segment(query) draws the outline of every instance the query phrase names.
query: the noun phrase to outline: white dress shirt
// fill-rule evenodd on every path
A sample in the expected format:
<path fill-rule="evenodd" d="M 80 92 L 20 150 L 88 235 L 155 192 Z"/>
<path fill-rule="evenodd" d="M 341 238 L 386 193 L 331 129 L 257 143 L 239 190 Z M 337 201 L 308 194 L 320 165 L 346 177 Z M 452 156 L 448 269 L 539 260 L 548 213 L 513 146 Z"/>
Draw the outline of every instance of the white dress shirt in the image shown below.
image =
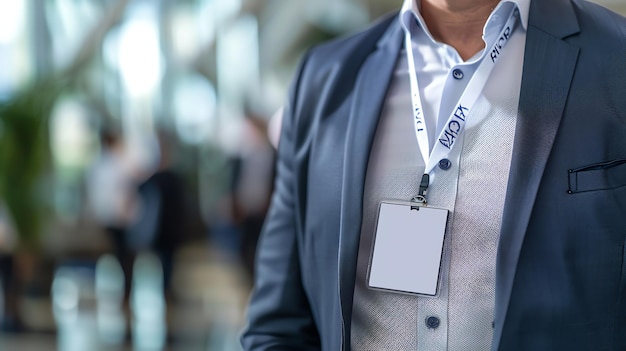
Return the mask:
<path fill-rule="evenodd" d="M 422 297 L 370 290 L 366 284 L 367 267 L 371 252 L 378 206 L 381 200 L 409 200 L 415 195 L 425 167 L 414 132 L 406 53 L 401 51 L 373 144 L 367 171 L 364 195 L 363 217 L 355 286 L 351 344 L 353 350 L 488 350 L 491 345 L 495 289 L 495 261 L 516 122 L 530 0 L 505 0 L 495 9 L 485 25 L 483 38 L 487 48 L 491 48 L 514 6 L 518 9 L 519 22 L 505 50 L 497 63 L 467 121 L 465 132 L 448 158 L 453 164 L 447 171 L 437 168 L 428 195 L 430 206 L 449 209 L 450 213 L 446 232 L 439 295 L 434 298 Z M 400 14 L 403 28 L 410 32 L 424 114 L 431 145 L 446 121 L 477 67 L 488 53 L 485 49 L 464 63 L 454 48 L 434 40 L 419 13 L 417 2 L 406 0 Z"/>

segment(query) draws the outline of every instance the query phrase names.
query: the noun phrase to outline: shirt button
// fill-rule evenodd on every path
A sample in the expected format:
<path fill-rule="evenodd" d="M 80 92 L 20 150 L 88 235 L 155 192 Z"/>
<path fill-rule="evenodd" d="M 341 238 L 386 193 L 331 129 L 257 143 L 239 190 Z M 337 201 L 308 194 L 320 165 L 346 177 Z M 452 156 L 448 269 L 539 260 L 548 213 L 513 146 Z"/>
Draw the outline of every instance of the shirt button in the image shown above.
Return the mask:
<path fill-rule="evenodd" d="M 452 163 L 449 159 L 445 159 L 445 158 L 441 160 L 440 160 L 438 165 L 440 169 L 444 170 L 448 170 L 451 168 L 452 164 Z"/>
<path fill-rule="evenodd" d="M 464 75 L 463 71 L 459 69 L 454 69 L 452 73 L 453 77 L 458 80 L 459 80 L 463 79 Z"/>
<path fill-rule="evenodd" d="M 425 322 L 426 322 L 426 326 L 430 329 L 435 329 L 439 327 L 440 323 L 440 319 L 434 316 L 430 316 L 429 318 L 428 316 Z"/>

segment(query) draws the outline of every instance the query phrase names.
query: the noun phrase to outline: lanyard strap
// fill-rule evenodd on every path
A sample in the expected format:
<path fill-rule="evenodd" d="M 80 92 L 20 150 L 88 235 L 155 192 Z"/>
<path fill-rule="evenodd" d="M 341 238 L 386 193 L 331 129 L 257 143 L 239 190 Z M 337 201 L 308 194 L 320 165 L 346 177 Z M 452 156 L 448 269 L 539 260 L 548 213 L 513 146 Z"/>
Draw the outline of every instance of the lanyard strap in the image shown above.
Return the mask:
<path fill-rule="evenodd" d="M 485 85 L 498 59 L 513 33 L 517 20 L 515 8 L 511 12 L 509 18 L 492 48 L 483 58 L 479 66 L 466 87 L 462 95 L 448 119 L 443 130 L 439 134 L 431 153 L 430 150 L 430 142 L 425 122 L 417 77 L 410 33 L 406 31 L 405 42 L 408 62 L 411 96 L 413 108 L 415 132 L 421 154 L 426 165 L 425 174 L 430 174 L 437 163 L 448 155 L 456 144 L 456 141 L 464 131 L 466 119 L 480 96 Z"/>

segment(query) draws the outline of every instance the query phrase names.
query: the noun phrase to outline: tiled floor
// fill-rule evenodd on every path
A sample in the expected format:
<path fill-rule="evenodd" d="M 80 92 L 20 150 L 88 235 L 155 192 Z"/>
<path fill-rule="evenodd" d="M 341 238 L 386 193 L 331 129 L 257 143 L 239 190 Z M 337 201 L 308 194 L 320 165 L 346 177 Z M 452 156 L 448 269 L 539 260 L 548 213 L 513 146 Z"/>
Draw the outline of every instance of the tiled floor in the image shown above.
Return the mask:
<path fill-rule="evenodd" d="M 239 265 L 207 247 L 204 243 L 195 243 L 185 247 L 177 254 L 176 265 L 173 281 L 175 302 L 167 306 L 168 342 L 166 347 L 159 351 L 235 351 L 240 349 L 237 338 L 243 322 L 243 310 L 248 294 L 248 287 L 242 271 Z M 70 347 L 59 347 L 59 341 L 54 332 L 47 333 L 13 334 L 0 334 L 0 351 L 83 351 L 84 346 L 77 349 Z M 42 299 L 37 301 L 23 301 L 21 310 L 29 324 L 37 324 L 35 330 L 55 330 L 51 299 Z M 134 351 L 139 349 L 132 347 L 132 336 L 122 346 L 110 347 L 97 346 L 97 343 L 89 342 L 88 351 Z M 86 331 L 72 330 L 70 334 L 74 336 L 89 334 L 86 322 L 78 327 Z"/>

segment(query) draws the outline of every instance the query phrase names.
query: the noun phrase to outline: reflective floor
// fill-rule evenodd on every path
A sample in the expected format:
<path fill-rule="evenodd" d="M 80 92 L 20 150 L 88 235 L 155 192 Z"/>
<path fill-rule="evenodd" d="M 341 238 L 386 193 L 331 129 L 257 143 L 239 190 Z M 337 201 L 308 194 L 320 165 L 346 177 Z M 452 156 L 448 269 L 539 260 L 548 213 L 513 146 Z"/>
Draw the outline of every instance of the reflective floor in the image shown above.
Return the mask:
<path fill-rule="evenodd" d="M 59 325 L 63 319 L 59 311 L 61 306 L 70 306 L 67 301 L 53 297 L 36 299 L 22 299 L 20 310 L 28 329 L 42 331 L 35 333 L 0 334 L 0 351 L 46 351 L 50 350 L 69 351 L 101 350 L 106 351 L 180 351 L 239 351 L 238 337 L 243 321 L 243 309 L 248 297 L 248 284 L 240 265 L 223 254 L 212 250 L 203 243 L 193 243 L 178 251 L 172 282 L 173 290 L 163 313 L 158 314 L 158 300 L 148 294 L 141 295 L 140 299 L 147 307 L 144 317 L 136 317 L 141 313 L 127 306 L 122 313 L 122 322 L 108 323 L 115 328 L 125 324 L 125 336 L 103 340 L 102 321 L 102 306 L 81 302 L 80 311 L 73 319 L 73 324 L 63 327 Z M 143 323 L 140 329 L 133 320 L 150 318 L 162 315 L 167 327 L 159 327 L 158 323 Z"/>

